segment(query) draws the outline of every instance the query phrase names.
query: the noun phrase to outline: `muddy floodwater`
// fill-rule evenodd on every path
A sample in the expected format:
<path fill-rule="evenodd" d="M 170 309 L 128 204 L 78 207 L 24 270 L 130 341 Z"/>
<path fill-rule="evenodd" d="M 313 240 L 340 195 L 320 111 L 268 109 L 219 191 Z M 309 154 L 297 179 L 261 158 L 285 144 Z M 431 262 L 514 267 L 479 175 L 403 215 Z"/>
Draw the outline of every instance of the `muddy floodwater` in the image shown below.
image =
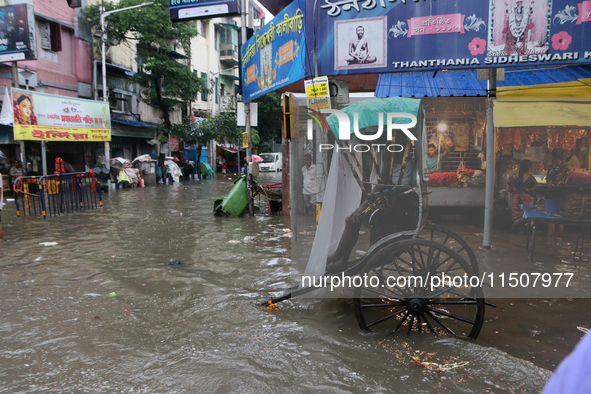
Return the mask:
<path fill-rule="evenodd" d="M 425 393 L 540 392 L 548 377 L 584 334 L 575 327 L 591 325 L 591 301 L 572 299 L 494 299 L 497 309 L 487 308 L 483 330 L 476 341 L 439 338 L 429 334 L 366 334 L 359 329 L 349 300 L 291 300 L 280 304 L 276 311 L 257 305 L 289 284 L 292 241 L 289 218 L 259 215 L 254 218 L 219 218 L 212 215 L 213 198 L 227 194 L 233 181 L 218 179 L 200 184 L 193 182 L 112 192 L 105 196 L 104 210 L 78 213 L 56 219 L 18 218 L 10 201 L 1 214 L 5 237 L 0 243 L 0 393 L 319 393 Z M 465 234 L 470 242 L 478 242 L 479 228 L 453 228 Z M 280 181 L 280 174 L 260 176 L 262 184 Z M 524 254 L 521 242 L 514 252 Z M 432 363 L 430 368 L 412 361 Z M 494 237 L 515 237 L 508 234 L 498 234 Z"/>

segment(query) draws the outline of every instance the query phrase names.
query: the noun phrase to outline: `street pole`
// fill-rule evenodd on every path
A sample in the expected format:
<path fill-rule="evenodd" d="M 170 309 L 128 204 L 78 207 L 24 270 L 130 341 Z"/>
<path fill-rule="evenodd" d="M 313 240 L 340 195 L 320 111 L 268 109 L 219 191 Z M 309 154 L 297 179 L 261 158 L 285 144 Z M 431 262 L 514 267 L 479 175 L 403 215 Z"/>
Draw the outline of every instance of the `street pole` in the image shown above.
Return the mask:
<path fill-rule="evenodd" d="M 246 152 L 246 159 L 247 163 L 251 163 L 251 151 L 252 145 L 251 136 L 250 113 L 250 102 L 246 102 L 244 106 L 245 108 L 245 128 L 247 133 L 248 145 Z M 241 19 L 241 33 L 242 45 L 246 44 L 247 38 L 246 15 L 248 0 L 243 0 L 242 4 Z M 247 183 L 248 181 L 249 199 L 249 214 L 251 217 L 254 216 L 254 201 L 252 188 L 253 186 L 253 177 L 251 172 L 248 172 L 248 176 Z"/>
<path fill-rule="evenodd" d="M 113 10 L 106 12 L 105 11 L 103 6 L 100 7 L 100 18 L 101 40 L 101 57 L 102 65 L 101 69 L 102 73 L 102 80 L 103 102 L 107 102 L 107 88 L 106 65 L 106 57 L 105 42 L 107 38 L 106 25 L 105 18 L 110 15 L 114 13 L 142 7 L 154 4 L 152 2 L 148 2 L 137 5 Z M 110 170 L 110 149 L 109 142 L 105 140 L 105 165 L 107 170 Z M 109 181 L 109 187 L 110 185 L 110 179 Z"/>
<path fill-rule="evenodd" d="M 100 18 L 101 40 L 101 62 L 102 80 L 103 102 L 107 102 L 107 89 L 106 66 L 106 57 L 105 42 L 107 37 L 106 28 L 104 7 L 102 5 L 100 8 Z M 104 141 L 104 147 L 105 167 L 110 174 L 110 148 L 109 141 Z M 111 182 L 110 176 L 108 182 L 109 190 Z"/>
<path fill-rule="evenodd" d="M 493 118 L 493 99 L 496 95 L 496 69 L 490 69 L 490 74 L 488 82 L 488 97 L 487 120 L 486 164 L 486 178 L 485 201 L 485 209 L 483 247 L 490 250 L 492 243 L 493 204 L 494 198 L 495 159 L 495 134 Z"/>
<path fill-rule="evenodd" d="M 217 142 L 215 140 L 211 140 L 209 144 L 210 144 L 209 150 L 210 154 L 209 155 L 209 163 L 211 167 L 213 172 L 213 176 L 217 176 L 216 173 L 217 146 Z M 215 74 L 210 69 L 210 76 L 211 80 L 210 84 L 211 88 L 211 118 L 213 118 L 215 114 L 214 106 L 215 102 L 215 91 L 217 84 L 215 81 Z"/>
<path fill-rule="evenodd" d="M 46 150 L 46 142 L 44 141 L 41 142 L 42 163 L 42 170 L 43 176 L 47 176 L 47 169 Z"/>
<path fill-rule="evenodd" d="M 13 87 L 18 88 L 19 88 L 20 84 L 19 85 L 18 69 L 17 62 L 15 61 L 13 62 L 12 63 L 12 75 Z M 26 163 L 25 147 L 25 143 L 24 139 L 19 141 L 20 149 L 20 159 L 22 167 L 24 167 Z"/>

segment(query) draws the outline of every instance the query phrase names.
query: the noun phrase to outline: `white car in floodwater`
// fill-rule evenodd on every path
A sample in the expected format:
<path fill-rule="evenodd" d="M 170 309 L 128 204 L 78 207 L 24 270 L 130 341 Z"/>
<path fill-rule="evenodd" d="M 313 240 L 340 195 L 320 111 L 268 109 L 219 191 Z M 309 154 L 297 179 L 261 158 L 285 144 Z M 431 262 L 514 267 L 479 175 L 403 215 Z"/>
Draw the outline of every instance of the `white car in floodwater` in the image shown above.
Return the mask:
<path fill-rule="evenodd" d="M 278 172 L 282 171 L 282 153 L 262 153 L 258 155 L 264 160 L 259 163 L 259 172 Z"/>

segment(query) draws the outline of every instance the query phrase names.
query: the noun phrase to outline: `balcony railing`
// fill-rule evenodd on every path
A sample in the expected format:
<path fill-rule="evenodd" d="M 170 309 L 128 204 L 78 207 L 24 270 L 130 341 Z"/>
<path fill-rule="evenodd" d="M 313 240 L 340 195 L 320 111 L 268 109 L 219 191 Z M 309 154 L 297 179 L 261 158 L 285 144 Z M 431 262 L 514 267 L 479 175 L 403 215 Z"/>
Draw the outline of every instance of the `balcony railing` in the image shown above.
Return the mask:
<path fill-rule="evenodd" d="M 220 44 L 220 61 L 224 63 L 228 64 L 232 66 L 237 65 L 239 61 L 239 57 L 238 46 L 233 44 Z"/>

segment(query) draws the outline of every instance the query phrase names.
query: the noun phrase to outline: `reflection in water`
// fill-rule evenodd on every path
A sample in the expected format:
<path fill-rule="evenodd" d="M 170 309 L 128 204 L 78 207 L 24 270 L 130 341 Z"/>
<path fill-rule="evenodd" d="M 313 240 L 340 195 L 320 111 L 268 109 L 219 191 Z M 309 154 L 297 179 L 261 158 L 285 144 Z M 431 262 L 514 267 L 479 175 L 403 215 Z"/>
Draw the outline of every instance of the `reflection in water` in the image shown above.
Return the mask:
<path fill-rule="evenodd" d="M 534 347 L 521 347 L 520 342 L 548 338 L 543 314 L 518 318 L 521 328 L 511 320 L 532 309 L 525 304 L 513 313 L 507 299 L 501 308 L 509 311 L 490 315 L 494 322 L 485 324 L 479 341 L 467 342 L 424 335 L 398 336 L 362 334 L 358 329 L 349 300 L 287 301 L 275 312 L 256 305 L 272 292 L 289 286 L 291 238 L 285 236 L 290 221 L 285 217 L 219 218 L 212 215 L 213 198 L 227 194 L 232 181 L 218 180 L 120 191 L 107 195 L 104 212 L 87 212 L 44 221 L 10 217 L 10 205 L 4 211 L 5 240 L 0 241 L 0 338 L 0 392 L 9 392 L 211 392 L 405 392 L 508 392 L 512 391 L 539 392 L 549 372 L 533 364 L 549 368 L 571 350 L 578 333 L 571 333 L 570 347 L 548 357 Z M 444 374 L 408 364 L 414 356 L 440 363 L 458 360 L 471 362 L 459 369 Z M 555 312 L 557 307 L 539 302 L 534 306 Z M 281 179 L 279 175 L 264 175 L 272 182 Z M 503 352 L 512 349 L 511 354 L 529 360 L 524 362 Z M 57 241 L 57 245 L 44 246 L 39 243 Z M 492 331 L 509 330 L 495 337 Z M 527 331 L 538 324 L 537 333 Z M 500 350 L 483 346 L 498 346 Z"/>

